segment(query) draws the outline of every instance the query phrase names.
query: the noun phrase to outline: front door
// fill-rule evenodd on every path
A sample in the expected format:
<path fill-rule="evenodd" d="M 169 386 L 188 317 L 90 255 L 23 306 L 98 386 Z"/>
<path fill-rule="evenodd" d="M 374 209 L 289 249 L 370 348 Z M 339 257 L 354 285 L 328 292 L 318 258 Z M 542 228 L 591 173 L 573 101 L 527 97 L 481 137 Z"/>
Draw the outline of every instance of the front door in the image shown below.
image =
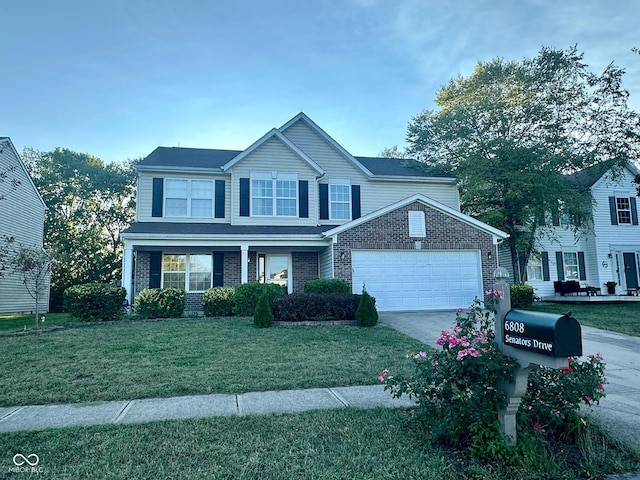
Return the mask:
<path fill-rule="evenodd" d="M 275 283 L 283 287 L 284 292 L 291 293 L 290 277 L 291 257 L 290 255 L 274 254 L 258 254 L 258 281 L 262 283 Z"/>
<path fill-rule="evenodd" d="M 638 288 L 639 285 L 638 280 L 638 273 L 636 260 L 636 256 L 635 252 L 624 252 L 623 255 L 625 277 L 627 289 L 631 289 Z"/>

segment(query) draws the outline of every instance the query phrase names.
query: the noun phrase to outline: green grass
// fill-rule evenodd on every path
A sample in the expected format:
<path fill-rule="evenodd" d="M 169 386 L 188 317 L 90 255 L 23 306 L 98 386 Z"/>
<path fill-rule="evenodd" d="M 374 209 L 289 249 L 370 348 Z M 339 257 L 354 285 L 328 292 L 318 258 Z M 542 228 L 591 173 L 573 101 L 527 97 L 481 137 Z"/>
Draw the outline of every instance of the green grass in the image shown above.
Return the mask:
<path fill-rule="evenodd" d="M 0 332 L 19 331 L 28 331 L 36 329 L 34 315 L 32 314 L 19 314 L 15 315 L 0 315 Z M 74 320 L 66 313 L 45 313 L 45 322 L 40 322 L 37 329 L 42 330 L 47 330 L 56 327 L 63 326 L 70 323 L 78 323 Z"/>
<path fill-rule="evenodd" d="M 531 309 L 537 311 L 551 313 L 564 313 L 571 311 L 573 317 L 577 319 L 582 325 L 598 328 L 634 336 L 640 336 L 640 302 L 635 303 L 602 304 L 596 303 L 586 304 L 558 304 L 552 303 L 536 302 Z"/>
<path fill-rule="evenodd" d="M 326 325 L 279 327 L 258 330 L 248 318 L 209 319 L 200 318 L 157 321 L 126 321 L 79 325 L 73 328 L 23 335 L 6 335 L 1 339 L 3 347 L 0 351 L 0 406 L 58 403 L 69 403 L 216 393 L 239 393 L 259 391 L 374 384 L 381 369 L 401 367 L 406 352 L 424 349 L 425 345 L 383 325 L 371 328 Z"/>
<path fill-rule="evenodd" d="M 596 434 L 589 438 L 598 444 L 597 453 L 580 446 L 571 451 L 528 450 L 528 456 L 514 449 L 506 461 L 497 461 L 487 464 L 474 461 L 454 450 L 432 446 L 412 414 L 402 410 L 380 408 L 367 410 L 349 408 L 282 415 L 235 417 L 155 422 L 138 425 L 115 425 L 0 434 L 0 474 L 10 471 L 14 453 L 38 454 L 42 471 L 38 478 L 72 479 L 84 478 L 103 479 L 158 478 L 251 479 L 439 479 L 448 480 L 461 479 L 512 480 L 554 478 L 592 478 L 607 473 L 640 470 L 640 462 L 633 452 Z"/>

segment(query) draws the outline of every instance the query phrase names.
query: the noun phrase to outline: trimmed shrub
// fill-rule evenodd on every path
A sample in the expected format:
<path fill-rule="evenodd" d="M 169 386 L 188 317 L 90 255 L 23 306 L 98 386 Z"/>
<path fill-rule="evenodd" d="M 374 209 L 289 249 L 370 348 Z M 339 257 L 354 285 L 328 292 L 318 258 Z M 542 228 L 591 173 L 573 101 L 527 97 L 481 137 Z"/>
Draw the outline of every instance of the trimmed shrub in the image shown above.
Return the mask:
<path fill-rule="evenodd" d="M 281 321 L 299 322 L 306 321 L 339 320 L 353 320 L 360 301 L 360 295 L 348 293 L 334 293 L 326 294 L 304 293 L 296 293 L 273 298 L 271 304 L 273 313 L 276 320 Z"/>
<path fill-rule="evenodd" d="M 534 291 L 533 287 L 527 284 L 523 283 L 512 283 L 510 287 L 511 302 L 512 308 L 527 309 L 531 307 L 533 303 L 534 299 Z"/>
<path fill-rule="evenodd" d="M 203 299 L 203 308 L 205 316 L 212 317 L 216 317 L 229 316 L 233 315 L 234 299 L 234 288 L 230 287 L 214 287 L 206 290 Z"/>
<path fill-rule="evenodd" d="M 359 304 L 355 314 L 356 319 L 359 326 L 364 326 L 368 327 L 376 325 L 378 321 L 378 313 L 373 299 L 363 286 L 363 292 L 360 298 Z"/>
<path fill-rule="evenodd" d="M 78 285 L 67 288 L 64 292 L 64 302 L 65 310 L 74 317 L 86 321 L 93 321 L 98 320 L 102 321 L 117 320 L 122 317 L 123 309 L 123 305 L 126 295 L 126 290 L 122 287 L 120 287 L 110 284 L 89 283 L 89 284 Z"/>
<path fill-rule="evenodd" d="M 186 294 L 184 290 L 172 288 L 164 289 L 143 289 L 136 297 L 134 303 L 134 311 L 142 318 L 174 318 L 181 317 L 184 311 L 185 305 Z"/>
<path fill-rule="evenodd" d="M 269 302 L 275 296 L 284 294 L 283 288 L 279 285 L 275 284 L 248 283 L 246 284 L 242 284 L 236 287 L 234 296 L 235 302 L 233 313 L 240 316 L 253 316 L 257 304 L 261 294 L 266 290 Z"/>
<path fill-rule="evenodd" d="M 271 326 L 273 322 L 274 318 L 269 305 L 269 292 L 265 289 L 260 296 L 256 305 L 254 314 L 253 318 L 254 320 L 254 324 L 260 328 L 266 328 Z"/>
<path fill-rule="evenodd" d="M 347 282 L 341 279 L 317 279 L 305 282 L 304 287 L 304 293 L 328 294 L 329 293 L 351 293 L 351 285 Z"/>

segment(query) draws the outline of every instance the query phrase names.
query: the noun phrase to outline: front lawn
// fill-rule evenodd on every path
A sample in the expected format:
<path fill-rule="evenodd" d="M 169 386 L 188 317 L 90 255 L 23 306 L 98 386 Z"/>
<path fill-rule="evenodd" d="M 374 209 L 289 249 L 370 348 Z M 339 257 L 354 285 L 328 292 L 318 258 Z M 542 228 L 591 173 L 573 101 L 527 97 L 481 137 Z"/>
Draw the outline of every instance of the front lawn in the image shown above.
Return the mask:
<path fill-rule="evenodd" d="M 636 303 L 621 303 L 603 304 L 599 303 L 569 304 L 562 304 L 539 302 L 535 302 L 531 309 L 537 311 L 549 313 L 565 313 L 570 311 L 573 317 L 577 319 L 581 325 L 583 325 L 616 332 L 634 336 L 640 336 L 640 302 Z"/>
<path fill-rule="evenodd" d="M 325 325 L 278 327 L 258 330 L 248 318 L 210 319 L 200 318 L 157 321 L 122 321 L 94 324 L 80 324 L 60 330 L 22 335 L 3 335 L 0 353 L 0 406 L 101 401 L 217 393 L 229 393 L 374 384 L 382 368 L 401 367 L 406 352 L 425 349 L 425 345 L 383 325 L 371 328 Z"/>
<path fill-rule="evenodd" d="M 402 410 L 381 408 L 366 410 L 348 408 L 282 415 L 234 417 L 155 422 L 138 425 L 111 425 L 0 434 L 0 473 L 10 472 L 14 466 L 11 460 L 16 452 L 38 455 L 42 478 L 71 479 L 191 478 L 286 479 L 455 479 L 514 480 L 550 478 L 595 478 L 608 473 L 640 470 L 640 462 L 634 452 L 621 446 L 592 428 L 581 445 L 568 449 L 562 445 L 537 450 L 516 448 L 504 459 L 497 458 L 489 463 L 473 460 L 455 449 L 432 446 L 425 431 L 411 413 Z"/>
<path fill-rule="evenodd" d="M 0 315 L 0 332 L 13 331 L 24 331 L 36 329 L 35 322 L 35 318 L 33 314 L 17 314 L 15 315 Z M 39 316 L 44 316 L 45 320 L 44 322 L 39 322 L 37 329 L 46 330 L 56 327 L 63 326 L 69 323 L 77 323 L 77 321 L 73 320 L 68 313 L 44 313 Z"/>

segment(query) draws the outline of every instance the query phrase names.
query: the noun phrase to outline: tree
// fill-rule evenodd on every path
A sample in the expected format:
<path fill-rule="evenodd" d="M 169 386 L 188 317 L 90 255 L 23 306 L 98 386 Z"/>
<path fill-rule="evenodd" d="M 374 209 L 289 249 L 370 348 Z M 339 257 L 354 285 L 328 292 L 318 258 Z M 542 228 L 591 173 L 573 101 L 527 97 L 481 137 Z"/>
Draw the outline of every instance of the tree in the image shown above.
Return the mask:
<path fill-rule="evenodd" d="M 40 307 L 40 303 L 49 285 L 48 281 L 53 260 L 42 248 L 23 245 L 18 245 L 14 254 L 9 258 L 8 262 L 13 270 L 22 277 L 22 282 L 30 296 L 35 300 L 35 327 L 38 327 Z"/>
<path fill-rule="evenodd" d="M 31 149 L 25 149 L 23 159 L 48 208 L 45 230 L 45 245 L 55 259 L 51 274 L 51 311 L 61 311 L 64 290 L 73 285 L 96 282 L 110 282 L 120 278 L 122 246 L 119 237 L 120 232 L 133 221 L 135 213 L 135 161 L 119 164 L 106 164 L 98 158 L 66 149 L 58 148 L 51 152 L 41 152 Z"/>
<path fill-rule="evenodd" d="M 622 88 L 623 70 L 610 63 L 601 75 L 591 74 L 574 46 L 566 51 L 543 48 L 535 58 L 517 62 L 498 59 L 478 64 L 469 78 L 457 77 L 441 88 L 436 97 L 437 110 L 423 112 L 411 119 L 407 130 L 408 152 L 429 166 L 458 177 L 463 211 L 509 234 L 508 242 L 516 280 L 522 280 L 518 259 L 520 253 L 526 259 L 535 249 L 536 239 L 548 232 L 551 216 L 561 214 L 569 220 L 576 234 L 590 228 L 592 199 L 588 190 L 582 190 L 568 183 L 566 175 L 602 162 L 609 162 L 614 172 L 619 172 L 625 162 L 640 158 L 640 117 L 627 106 L 628 92 Z"/>

